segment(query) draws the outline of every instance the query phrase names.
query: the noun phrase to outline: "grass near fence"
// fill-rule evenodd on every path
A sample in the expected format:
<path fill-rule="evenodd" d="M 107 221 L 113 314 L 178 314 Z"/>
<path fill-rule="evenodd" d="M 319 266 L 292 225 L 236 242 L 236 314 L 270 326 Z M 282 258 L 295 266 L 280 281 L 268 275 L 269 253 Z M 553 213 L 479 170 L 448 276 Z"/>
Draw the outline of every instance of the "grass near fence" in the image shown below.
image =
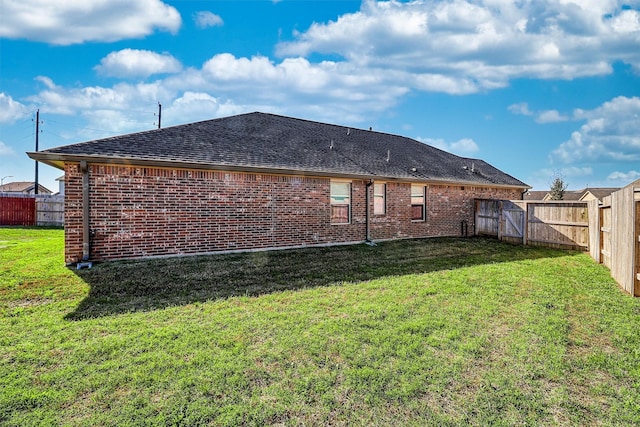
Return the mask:
<path fill-rule="evenodd" d="M 390 242 L 373 247 L 362 246 L 106 263 L 78 272 L 63 267 L 62 230 L 0 229 L 0 424 L 8 426 L 51 425 L 510 425 L 639 425 L 640 419 L 640 301 L 622 293 L 605 268 L 594 263 L 586 254 L 516 246 L 483 239 L 437 239 Z"/>

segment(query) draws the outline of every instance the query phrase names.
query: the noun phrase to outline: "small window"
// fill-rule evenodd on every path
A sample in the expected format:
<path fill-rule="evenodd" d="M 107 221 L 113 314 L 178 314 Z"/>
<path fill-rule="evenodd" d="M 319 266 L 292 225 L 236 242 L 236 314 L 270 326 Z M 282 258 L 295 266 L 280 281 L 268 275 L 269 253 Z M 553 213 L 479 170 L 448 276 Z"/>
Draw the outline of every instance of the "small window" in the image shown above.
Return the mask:
<path fill-rule="evenodd" d="M 411 217 L 412 221 L 425 221 L 425 186 L 421 185 L 411 185 Z"/>
<path fill-rule="evenodd" d="M 331 182 L 331 192 L 330 196 L 331 204 L 331 224 L 350 224 L 351 187 L 351 183 L 345 182 Z"/>
<path fill-rule="evenodd" d="M 386 212 L 386 184 L 382 183 L 374 183 L 374 215 L 384 215 Z"/>

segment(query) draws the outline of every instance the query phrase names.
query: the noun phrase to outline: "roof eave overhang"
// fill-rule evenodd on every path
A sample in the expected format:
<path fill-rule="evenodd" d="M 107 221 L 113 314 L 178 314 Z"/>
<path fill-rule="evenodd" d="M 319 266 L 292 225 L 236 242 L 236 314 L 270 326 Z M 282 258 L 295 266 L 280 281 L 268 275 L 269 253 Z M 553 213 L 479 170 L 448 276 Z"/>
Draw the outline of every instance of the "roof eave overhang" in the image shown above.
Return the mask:
<path fill-rule="evenodd" d="M 419 176 L 395 177 L 382 176 L 369 173 L 348 173 L 281 168 L 202 163 L 173 160 L 146 159 L 92 155 L 73 155 L 43 152 L 27 152 L 28 157 L 64 171 L 64 163 L 75 163 L 84 162 L 114 165 L 137 166 L 225 171 L 307 176 L 352 179 L 359 179 L 414 183 L 418 182 L 427 184 L 468 186 L 494 188 L 502 188 L 526 190 L 533 187 L 526 185 L 517 185 L 486 183 L 482 183 L 474 181 L 431 178 Z"/>

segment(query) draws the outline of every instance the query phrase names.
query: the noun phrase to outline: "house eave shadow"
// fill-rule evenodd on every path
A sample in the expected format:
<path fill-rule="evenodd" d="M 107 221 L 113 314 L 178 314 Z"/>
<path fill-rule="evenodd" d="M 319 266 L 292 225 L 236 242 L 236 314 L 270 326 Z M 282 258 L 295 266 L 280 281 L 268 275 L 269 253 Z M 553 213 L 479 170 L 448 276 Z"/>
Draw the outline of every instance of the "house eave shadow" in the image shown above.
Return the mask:
<path fill-rule="evenodd" d="M 64 317 L 68 320 L 80 320 L 126 313 L 152 310 L 242 296 L 258 296 L 277 292 L 339 285 L 345 283 L 354 283 L 392 276 L 400 276 L 461 268 L 468 266 L 569 255 L 566 251 L 520 246 L 481 237 L 463 238 L 441 237 L 382 242 L 376 246 L 360 245 L 213 255 L 110 262 L 95 264 L 91 269 L 77 270 L 76 274 L 90 286 L 89 294 L 73 311 Z"/>

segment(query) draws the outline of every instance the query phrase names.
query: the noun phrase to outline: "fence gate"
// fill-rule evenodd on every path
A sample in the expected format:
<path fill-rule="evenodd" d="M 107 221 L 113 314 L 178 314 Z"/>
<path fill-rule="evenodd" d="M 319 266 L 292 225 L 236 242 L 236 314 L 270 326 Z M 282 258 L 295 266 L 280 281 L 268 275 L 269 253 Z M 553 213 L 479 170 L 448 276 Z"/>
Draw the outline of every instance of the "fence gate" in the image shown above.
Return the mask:
<path fill-rule="evenodd" d="M 523 243 L 526 230 L 525 217 L 525 209 L 512 201 L 505 200 L 500 202 L 501 204 L 501 212 L 499 236 L 500 239 L 517 243 Z"/>
<path fill-rule="evenodd" d="M 477 199 L 475 213 L 475 234 L 496 237 L 500 239 L 518 243 L 522 243 L 526 232 L 525 219 L 525 210 L 516 203 L 506 200 Z"/>
<path fill-rule="evenodd" d="M 498 200 L 476 199 L 475 204 L 475 235 L 484 235 L 498 237 L 499 233 L 499 222 L 500 218 L 499 213 L 500 210 L 499 205 L 500 201 Z"/>

